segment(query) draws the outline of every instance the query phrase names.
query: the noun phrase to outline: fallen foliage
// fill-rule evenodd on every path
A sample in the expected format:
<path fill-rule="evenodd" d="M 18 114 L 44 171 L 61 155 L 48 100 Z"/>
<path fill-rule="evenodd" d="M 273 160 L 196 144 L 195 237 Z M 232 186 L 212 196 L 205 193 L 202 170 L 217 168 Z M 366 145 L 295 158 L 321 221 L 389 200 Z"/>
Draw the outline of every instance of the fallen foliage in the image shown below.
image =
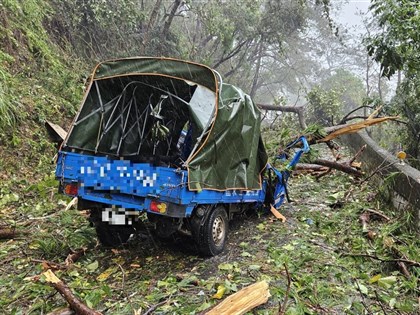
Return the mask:
<path fill-rule="evenodd" d="M 311 176 L 303 175 L 291 178 L 289 192 L 294 202 L 285 204 L 279 211 L 288 219 L 283 223 L 272 215 L 261 212 L 248 213 L 232 221 L 227 250 L 217 257 L 209 258 L 197 257 L 193 243 L 183 236 L 164 241 L 154 238 L 145 230 L 138 233 L 126 247 L 109 250 L 97 245 L 95 231 L 88 223 L 84 214 L 72 208 L 64 210 L 71 200 L 50 192 L 56 191 L 56 184 L 49 175 L 26 191 L 14 192 L 18 182 L 3 183 L 1 188 L 7 204 L 0 212 L 5 223 L 15 227 L 18 237 L 0 241 L 0 309 L 7 314 L 31 313 L 35 314 L 52 312 L 69 306 L 53 286 L 41 281 L 30 281 L 50 268 L 70 290 L 78 300 L 91 309 L 108 314 L 198 314 L 214 307 L 221 301 L 253 283 L 264 281 L 268 283 L 271 296 L 268 301 L 252 310 L 255 314 L 276 314 L 281 311 L 285 314 L 383 314 L 415 314 L 418 308 L 420 265 L 419 248 L 420 244 L 417 234 L 408 229 L 406 212 L 392 210 L 375 197 L 380 188 L 372 188 L 370 181 L 360 182 L 341 172 L 331 172 L 328 177 L 317 180 Z M 359 216 L 365 212 L 369 213 L 368 230 L 377 233 L 373 240 L 363 233 Z M 344 154 L 340 162 L 350 160 Z M 406 267 L 408 273 L 403 270 L 401 263 Z"/>

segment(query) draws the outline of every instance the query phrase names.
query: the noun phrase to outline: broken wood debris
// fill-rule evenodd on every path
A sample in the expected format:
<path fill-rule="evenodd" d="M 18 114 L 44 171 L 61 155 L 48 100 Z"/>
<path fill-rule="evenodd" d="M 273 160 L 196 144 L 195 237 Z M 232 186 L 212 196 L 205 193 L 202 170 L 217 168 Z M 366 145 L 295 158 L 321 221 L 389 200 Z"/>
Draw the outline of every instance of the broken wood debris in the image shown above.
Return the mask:
<path fill-rule="evenodd" d="M 65 260 L 65 265 L 68 267 L 78 260 L 80 257 L 84 255 L 87 250 L 87 248 L 83 247 L 85 248 L 81 248 L 74 251 L 71 252 L 73 253 L 68 254 L 67 258 Z"/>
<path fill-rule="evenodd" d="M 317 159 L 312 162 L 315 164 L 338 170 L 348 174 L 354 175 L 357 177 L 363 176 L 363 173 L 359 171 L 350 165 L 346 162 L 338 163 L 338 162 L 322 159 Z"/>
<path fill-rule="evenodd" d="M 355 133 L 360 131 L 368 127 L 388 121 L 396 120 L 400 117 L 396 116 L 374 117 L 381 108 L 378 108 L 367 118 L 361 121 L 352 123 L 346 123 L 324 128 L 319 129 L 305 133 L 304 134 L 309 144 L 311 145 L 319 143 L 326 143 L 331 147 L 336 147 L 331 141 L 343 135 Z M 294 139 L 298 139 L 301 135 L 300 135 Z M 291 140 L 290 143 L 291 143 L 295 140 Z"/>
<path fill-rule="evenodd" d="M 339 125 L 326 128 L 324 130 L 328 135 L 324 137 L 319 139 L 314 139 L 315 143 L 319 143 L 326 142 L 330 141 L 338 137 L 343 135 L 355 133 L 361 130 L 374 125 L 387 121 L 391 120 L 395 120 L 399 118 L 398 116 L 388 116 L 386 117 L 381 117 L 373 118 L 369 117 L 362 121 L 354 123 Z"/>
<path fill-rule="evenodd" d="M 207 315 L 218 315 L 222 314 L 239 315 L 243 314 L 262 304 L 266 303 L 271 295 L 270 295 L 268 287 L 268 283 L 265 281 L 261 281 L 244 288 L 232 295 L 228 297 L 219 304 L 209 311 L 204 314 Z"/>
<path fill-rule="evenodd" d="M 416 261 L 410 260 L 407 259 L 394 244 L 395 244 L 395 240 L 392 238 L 388 238 L 384 240 L 384 245 L 389 248 L 390 253 L 394 259 L 386 259 L 380 258 L 376 256 L 368 254 L 358 254 L 344 255 L 347 256 L 358 256 L 367 257 L 378 260 L 382 262 L 392 262 L 396 264 L 403 275 L 408 278 L 411 276 L 409 269 L 407 265 L 410 265 L 419 267 L 420 263 Z M 371 218 L 371 216 L 375 216 L 387 222 L 391 219 L 379 211 L 371 209 L 367 209 L 358 217 L 362 225 L 362 231 L 368 239 L 372 240 L 376 237 L 376 233 L 368 228 L 368 224 Z"/>
<path fill-rule="evenodd" d="M 77 204 L 78 200 L 78 198 L 76 197 L 74 198 L 69 202 L 65 208 L 65 211 L 67 211 Z"/>
<path fill-rule="evenodd" d="M 284 315 L 286 311 L 287 305 L 291 287 L 292 280 L 286 264 L 284 262 L 285 271 L 287 278 L 287 287 L 283 303 L 279 305 L 279 310 L 278 314 L 280 315 Z"/>
<path fill-rule="evenodd" d="M 286 222 L 286 217 L 281 214 L 273 205 L 270 205 L 270 210 L 275 217 L 280 220 L 281 220 L 282 223 Z"/>
<path fill-rule="evenodd" d="M 365 211 L 377 216 L 381 218 L 387 222 L 389 222 L 391 219 L 387 216 L 381 212 L 377 210 L 371 209 L 367 208 L 369 209 L 365 209 Z"/>
<path fill-rule="evenodd" d="M 56 270 L 65 270 L 70 268 L 73 264 L 75 262 L 81 257 L 84 255 L 87 250 L 87 248 L 81 248 L 71 252 L 67 257 L 64 264 L 46 260 L 36 259 L 31 259 L 31 262 L 37 263 L 41 263 L 43 270 L 49 270 L 47 269 Z"/>
<path fill-rule="evenodd" d="M 46 282 L 57 290 L 60 294 L 67 302 L 71 306 L 69 307 L 77 313 L 75 314 L 84 315 L 99 315 L 103 314 L 99 312 L 90 308 L 82 302 L 75 296 L 67 285 L 61 280 L 57 277 L 51 269 L 49 269 L 42 274 L 45 278 Z"/>

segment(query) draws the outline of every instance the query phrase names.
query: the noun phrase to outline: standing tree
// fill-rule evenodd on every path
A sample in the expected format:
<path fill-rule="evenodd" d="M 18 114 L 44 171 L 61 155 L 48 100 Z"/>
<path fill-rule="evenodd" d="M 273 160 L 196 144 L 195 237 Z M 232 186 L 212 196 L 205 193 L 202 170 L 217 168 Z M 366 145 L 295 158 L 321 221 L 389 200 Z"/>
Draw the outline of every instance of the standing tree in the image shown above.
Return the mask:
<path fill-rule="evenodd" d="M 391 103 L 391 109 L 403 116 L 407 122 L 407 127 L 403 136 L 403 141 L 406 147 L 408 153 L 416 159 L 420 159 L 420 34 L 418 30 L 420 29 L 420 2 L 416 0 L 373 0 L 370 9 L 382 30 L 369 38 L 367 48 L 369 53 L 381 66 L 382 75 L 389 78 L 399 71 L 403 72 L 405 76 L 404 80 L 397 89 L 397 93 Z"/>

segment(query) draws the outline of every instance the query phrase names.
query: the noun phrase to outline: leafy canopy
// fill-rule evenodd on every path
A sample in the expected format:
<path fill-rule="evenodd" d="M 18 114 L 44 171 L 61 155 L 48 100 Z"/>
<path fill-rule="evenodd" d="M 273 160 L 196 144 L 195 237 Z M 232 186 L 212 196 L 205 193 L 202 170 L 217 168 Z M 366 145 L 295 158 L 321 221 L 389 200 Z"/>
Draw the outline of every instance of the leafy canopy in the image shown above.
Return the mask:
<path fill-rule="evenodd" d="M 420 2 L 416 0 L 373 0 L 370 9 L 378 21 L 381 31 L 377 34 L 368 39 L 368 43 L 367 47 L 369 55 L 373 57 L 375 61 L 379 62 L 381 66 L 382 75 L 390 78 L 397 70 L 404 70 L 408 73 L 418 71 L 420 64 L 420 32 L 418 31 L 420 26 Z"/>

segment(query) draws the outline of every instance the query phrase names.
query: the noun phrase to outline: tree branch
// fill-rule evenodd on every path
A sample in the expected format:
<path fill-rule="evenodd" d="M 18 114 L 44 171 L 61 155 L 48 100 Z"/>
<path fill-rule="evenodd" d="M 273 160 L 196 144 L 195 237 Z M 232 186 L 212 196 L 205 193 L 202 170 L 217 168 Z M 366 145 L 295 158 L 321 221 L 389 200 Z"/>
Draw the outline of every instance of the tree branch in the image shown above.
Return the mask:
<path fill-rule="evenodd" d="M 345 115 L 338 124 L 345 124 L 347 120 L 346 119 L 353 113 L 361 109 L 365 108 L 369 108 L 373 109 L 375 107 L 367 105 L 363 105 L 361 106 L 356 108 Z"/>
<path fill-rule="evenodd" d="M 67 285 L 62 281 L 49 269 L 42 274 L 46 277 L 46 282 L 53 287 L 60 293 L 70 306 L 77 314 L 82 315 L 102 315 L 102 313 L 96 311 L 88 307 L 75 296 Z"/>
<path fill-rule="evenodd" d="M 340 163 L 332 161 L 321 159 L 317 159 L 313 161 L 312 162 L 312 163 L 328 167 L 329 168 L 336 169 L 340 171 L 360 177 L 363 176 L 363 173 L 355 169 L 349 165 L 345 163 Z"/>
<path fill-rule="evenodd" d="M 341 256 L 348 257 L 366 257 L 377 260 L 383 262 L 401 262 L 405 263 L 418 267 L 420 267 L 420 262 L 415 261 L 406 259 L 388 259 L 380 258 L 380 257 L 368 254 L 364 254 L 350 253 L 348 254 L 342 253 Z"/>
<path fill-rule="evenodd" d="M 278 313 L 280 315 L 284 315 L 286 310 L 288 299 L 290 293 L 291 285 L 291 277 L 287 267 L 286 263 L 284 263 L 287 279 L 287 287 L 285 295 L 283 304 L 281 305 Z"/>
<path fill-rule="evenodd" d="M 303 129 L 307 128 L 304 116 L 305 107 L 303 106 L 282 106 L 257 103 L 259 104 L 256 104 L 259 108 L 265 110 L 269 110 L 285 112 L 290 112 L 295 113 L 298 115 L 300 127 Z"/>

